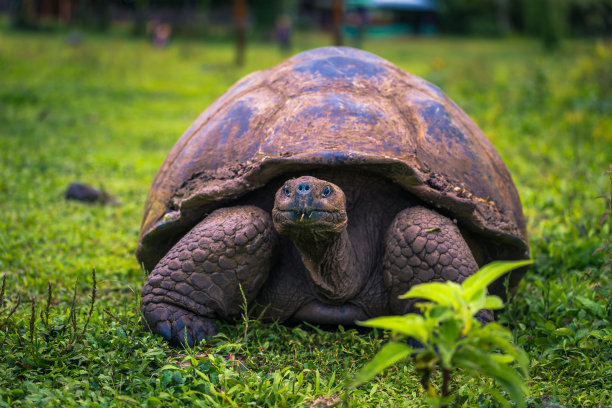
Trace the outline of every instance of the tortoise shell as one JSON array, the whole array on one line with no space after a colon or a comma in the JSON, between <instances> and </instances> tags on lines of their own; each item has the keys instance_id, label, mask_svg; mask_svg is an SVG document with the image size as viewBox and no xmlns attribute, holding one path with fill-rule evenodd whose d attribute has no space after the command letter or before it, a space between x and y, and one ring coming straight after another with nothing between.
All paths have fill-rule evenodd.
<instances>
[{"instance_id":1,"label":"tortoise shell","mask_svg":"<svg viewBox=\"0 0 612 408\"><path fill-rule=\"evenodd\" d=\"M270 69L253 73L239 81L202 113L178 141L163 163L154 180L147 199L139 237L137 258L149 271L182 236L212 210L225 206L286 173L332 166L359 166L391 180L430 206L454 219L492 251L504 252L487 258L524 259L528 253L527 234L519 196L508 171L498 152L474 122L435 86L370 53L345 47L327 47L301 53Z\"/></svg>"}]
</instances>

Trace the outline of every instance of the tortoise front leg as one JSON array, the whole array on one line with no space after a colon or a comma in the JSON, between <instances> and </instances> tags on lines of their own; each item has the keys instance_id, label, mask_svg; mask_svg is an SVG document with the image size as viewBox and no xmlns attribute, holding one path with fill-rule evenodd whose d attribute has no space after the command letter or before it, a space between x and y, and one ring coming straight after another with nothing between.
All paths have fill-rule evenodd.
<instances>
[{"instance_id":1,"label":"tortoise front leg","mask_svg":"<svg viewBox=\"0 0 612 408\"><path fill-rule=\"evenodd\" d=\"M239 315L243 300L241 287L247 302L251 302L266 279L273 261L273 255L277 238L270 216L259 208L252 206L221 208L213 212L184 236L160 261L149 276L143 288L141 310L151 330L167 339L171 344L191 346L218 333L214 318L231 319Z\"/></svg>"},{"instance_id":2,"label":"tortoise front leg","mask_svg":"<svg viewBox=\"0 0 612 408\"><path fill-rule=\"evenodd\" d=\"M420 283L435 281L452 281L460 283L478 270L478 266L466 242L463 238L457 226L449 219L436 212L423 207L412 207L398 213L388 230L386 238L386 246L383 264L383 276L390 295L390 306L393 314L404 314L412 311L415 299L398 299L398 296L404 294L413 286ZM492 321L492 314L488 312L477 317L484 321Z\"/></svg>"}]
</instances>

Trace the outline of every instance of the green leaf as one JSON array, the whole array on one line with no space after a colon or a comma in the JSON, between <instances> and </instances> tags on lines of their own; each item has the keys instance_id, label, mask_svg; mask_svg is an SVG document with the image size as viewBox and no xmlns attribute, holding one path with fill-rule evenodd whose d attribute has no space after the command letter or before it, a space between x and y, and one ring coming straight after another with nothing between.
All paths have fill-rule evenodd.
<instances>
[{"instance_id":1,"label":"green leaf","mask_svg":"<svg viewBox=\"0 0 612 408\"><path fill-rule=\"evenodd\" d=\"M580 295L576 295L574 298L577 302L592 314L598 317L603 318L605 317L606 312L604 307L594 301Z\"/></svg>"},{"instance_id":2,"label":"green leaf","mask_svg":"<svg viewBox=\"0 0 612 408\"><path fill-rule=\"evenodd\" d=\"M527 387L523 380L513 368L502 362L497 361L488 354L476 348L468 346L464 346L459 350L455 354L453 361L457 366L468 370L475 374L484 374L493 378L498 384L504 388L514 402L520 407L526 407L525 396L527 392Z\"/></svg>"},{"instance_id":3,"label":"green leaf","mask_svg":"<svg viewBox=\"0 0 612 408\"><path fill-rule=\"evenodd\" d=\"M128 396L124 395L116 395L115 398L119 401L131 406L134 406L139 405L138 401Z\"/></svg>"},{"instance_id":4,"label":"green leaf","mask_svg":"<svg viewBox=\"0 0 612 408\"><path fill-rule=\"evenodd\" d=\"M464 290L463 299L470 302L474 296L480 291L484 289L498 278L508 272L514 269L531 264L534 261L528 260L509 262L503 261L498 261L490 263L482 268L473 275L467 278L462 284Z\"/></svg>"},{"instance_id":5,"label":"green leaf","mask_svg":"<svg viewBox=\"0 0 612 408\"><path fill-rule=\"evenodd\" d=\"M208 382L210 382L210 380L209 376L199 370L194 368L195 369L193 369L196 374L203 379Z\"/></svg>"},{"instance_id":6,"label":"green leaf","mask_svg":"<svg viewBox=\"0 0 612 408\"><path fill-rule=\"evenodd\" d=\"M547 330L551 332L555 331L557 328L554 322L553 322L549 320L545 322L544 327Z\"/></svg>"},{"instance_id":7,"label":"green leaf","mask_svg":"<svg viewBox=\"0 0 612 408\"><path fill-rule=\"evenodd\" d=\"M462 290L460 285L450 281L445 283L439 282L434 282L421 284L413 286L406 294L399 296L400 299L415 298L423 298L445 306L449 306L459 310L460 304L458 299L460 299Z\"/></svg>"},{"instance_id":8,"label":"green leaf","mask_svg":"<svg viewBox=\"0 0 612 408\"><path fill-rule=\"evenodd\" d=\"M462 328L461 320L456 319L451 319L453 320L448 320L444 322L440 325L440 331L441 339L447 342L455 342L459 339Z\"/></svg>"},{"instance_id":9,"label":"green leaf","mask_svg":"<svg viewBox=\"0 0 612 408\"><path fill-rule=\"evenodd\" d=\"M484 392L482 393L491 395L505 408L509 408L511 407L509 403L505 397L497 390L493 388L487 388L481 391Z\"/></svg>"},{"instance_id":10,"label":"green leaf","mask_svg":"<svg viewBox=\"0 0 612 408\"><path fill-rule=\"evenodd\" d=\"M486 297L483 309L487 309L494 310L503 308L503 303L502 299L497 296L492 295Z\"/></svg>"},{"instance_id":11,"label":"green leaf","mask_svg":"<svg viewBox=\"0 0 612 408\"><path fill-rule=\"evenodd\" d=\"M511 363L515 360L513 356L506 354L501 354L491 353L490 355L492 359L498 362L503 363L507 363L505 364Z\"/></svg>"},{"instance_id":12,"label":"green leaf","mask_svg":"<svg viewBox=\"0 0 612 408\"><path fill-rule=\"evenodd\" d=\"M162 401L159 398L151 396L146 399L146 404L150 406L160 406L162 405Z\"/></svg>"},{"instance_id":13,"label":"green leaf","mask_svg":"<svg viewBox=\"0 0 612 408\"><path fill-rule=\"evenodd\" d=\"M574 334L574 333L571 329L566 327L561 327L563 328L558 328L554 330L552 334L558 336L570 336Z\"/></svg>"},{"instance_id":14,"label":"green leaf","mask_svg":"<svg viewBox=\"0 0 612 408\"><path fill-rule=\"evenodd\" d=\"M439 304L428 303L424 303L429 306L425 315L425 316L439 322L451 320L457 317L456 313L451 307L438 305Z\"/></svg>"},{"instance_id":15,"label":"green leaf","mask_svg":"<svg viewBox=\"0 0 612 408\"><path fill-rule=\"evenodd\" d=\"M498 324L493 322L488 324L477 332L476 342L481 349L488 344L496 347L515 359L523 375L526 377L528 376L528 369L529 359L526 353L522 349L511 342L512 335L508 330Z\"/></svg>"},{"instance_id":16,"label":"green leaf","mask_svg":"<svg viewBox=\"0 0 612 408\"><path fill-rule=\"evenodd\" d=\"M424 344L428 339L428 331L425 324L425 320L421 315L413 314L408 314L403 316L386 316L374 318L363 322L358 322L358 324L367 327L374 327L389 330L400 333L407 336L413 337Z\"/></svg>"},{"instance_id":17,"label":"green leaf","mask_svg":"<svg viewBox=\"0 0 612 408\"><path fill-rule=\"evenodd\" d=\"M452 357L455 351L460 344L460 336L462 329L462 322L457 319L443 321L439 328L439 332L440 336L437 342L441 363L444 368L451 369L452 367L451 363Z\"/></svg>"},{"instance_id":18,"label":"green leaf","mask_svg":"<svg viewBox=\"0 0 612 408\"><path fill-rule=\"evenodd\" d=\"M472 295L470 300L467 302L469 305L469 309L473 312L470 314L474 314L478 311L485 308L487 293L486 289L482 289Z\"/></svg>"},{"instance_id":19,"label":"green leaf","mask_svg":"<svg viewBox=\"0 0 612 408\"><path fill-rule=\"evenodd\" d=\"M168 364L160 368L161 371L166 370L180 370L180 368L174 365Z\"/></svg>"},{"instance_id":20,"label":"green leaf","mask_svg":"<svg viewBox=\"0 0 612 408\"><path fill-rule=\"evenodd\" d=\"M369 363L358 373L353 382L354 387L369 380L385 369L411 354L413 350L410 346L402 343L391 342L385 345Z\"/></svg>"}]
</instances>

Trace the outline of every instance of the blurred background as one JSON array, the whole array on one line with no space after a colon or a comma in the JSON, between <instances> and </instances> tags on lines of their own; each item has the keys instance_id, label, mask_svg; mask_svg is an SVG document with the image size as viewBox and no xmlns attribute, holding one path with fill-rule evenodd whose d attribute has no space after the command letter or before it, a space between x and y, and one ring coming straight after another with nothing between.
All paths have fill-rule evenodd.
<instances>
[{"instance_id":1,"label":"blurred background","mask_svg":"<svg viewBox=\"0 0 612 408\"><path fill-rule=\"evenodd\" d=\"M0 10L10 21L10 28L26 30L53 30L70 28L114 32L138 36L149 36L155 45L164 47L172 38L194 38L211 41L235 41L239 54L249 41L277 42L282 50L289 51L292 45L302 35L316 33L328 33L328 43L361 47L366 38L385 38L401 36L420 36L424 37L445 35L502 37L507 36L529 36L539 38L547 50L557 48L564 37L610 37L612 30L612 0L0 0ZM242 55L236 55L236 63L244 63ZM72 40L79 41L79 33L74 33Z\"/></svg>"}]
</instances>

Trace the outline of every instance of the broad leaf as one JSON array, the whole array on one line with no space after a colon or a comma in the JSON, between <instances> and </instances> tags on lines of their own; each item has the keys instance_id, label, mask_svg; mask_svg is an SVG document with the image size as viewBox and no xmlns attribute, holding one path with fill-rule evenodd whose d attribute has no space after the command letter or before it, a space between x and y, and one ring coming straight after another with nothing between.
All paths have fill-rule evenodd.
<instances>
[{"instance_id":1,"label":"broad leaf","mask_svg":"<svg viewBox=\"0 0 612 408\"><path fill-rule=\"evenodd\" d=\"M461 330L462 329L461 325L461 321L457 319L452 319L441 323L440 327L439 325L440 338L446 342L450 343L451 342L457 342L460 336Z\"/></svg>"},{"instance_id":2,"label":"broad leaf","mask_svg":"<svg viewBox=\"0 0 612 408\"><path fill-rule=\"evenodd\" d=\"M497 296L492 295L485 298L485 302L483 308L484 309L494 310L503 308L503 301Z\"/></svg>"},{"instance_id":3,"label":"broad leaf","mask_svg":"<svg viewBox=\"0 0 612 408\"><path fill-rule=\"evenodd\" d=\"M453 363L458 367L466 369L474 373L483 374L491 377L508 392L512 400L520 407L526 407L525 396L527 392L527 388L523 380L513 368L506 364L495 360L488 354L476 348L465 345L462 349L457 351L453 359Z\"/></svg>"},{"instance_id":4,"label":"broad leaf","mask_svg":"<svg viewBox=\"0 0 612 408\"><path fill-rule=\"evenodd\" d=\"M461 321L457 319L453 319L442 322L439 327L439 336L437 340L438 352L440 356L441 363L444 368L448 369L452 369L451 361L456 349L461 343L460 334L461 336L462 326Z\"/></svg>"},{"instance_id":5,"label":"broad leaf","mask_svg":"<svg viewBox=\"0 0 612 408\"><path fill-rule=\"evenodd\" d=\"M358 322L359 325L384 329L403 334L406 336L413 337L422 343L426 343L428 339L428 330L425 324L425 320L421 315L413 314L409 314L402 316L386 316L374 318L363 322Z\"/></svg>"},{"instance_id":6,"label":"broad leaf","mask_svg":"<svg viewBox=\"0 0 612 408\"><path fill-rule=\"evenodd\" d=\"M508 354L504 354L490 353L490 357L494 360L498 362L507 364L511 363L515 361L514 357Z\"/></svg>"},{"instance_id":7,"label":"broad leaf","mask_svg":"<svg viewBox=\"0 0 612 408\"><path fill-rule=\"evenodd\" d=\"M423 298L445 306L449 306L459 310L460 306L460 300L462 291L461 286L453 282L448 282L444 283L440 282L430 282L432 283L427 283L416 285L405 294L398 297L402 299L413 298Z\"/></svg>"},{"instance_id":8,"label":"broad leaf","mask_svg":"<svg viewBox=\"0 0 612 408\"><path fill-rule=\"evenodd\" d=\"M598 317L603 318L605 317L606 313L605 307L588 298L578 295L573 298L577 302L591 313Z\"/></svg>"},{"instance_id":9,"label":"broad leaf","mask_svg":"<svg viewBox=\"0 0 612 408\"><path fill-rule=\"evenodd\" d=\"M514 345L511 341L511 333L506 329L496 323L490 323L481 329L478 334L478 338L475 343L482 345L478 348L484 348L484 342L496 347L507 354L511 356L516 360L521 371L526 378L528 375L528 356L522 349Z\"/></svg>"},{"instance_id":10,"label":"broad leaf","mask_svg":"<svg viewBox=\"0 0 612 408\"><path fill-rule=\"evenodd\" d=\"M531 264L534 261L528 260L523 261L510 262L500 261L493 262L485 266L473 275L467 278L462 284L464 290L463 299L470 302L474 296L480 291L484 289L498 278L508 272L514 269Z\"/></svg>"},{"instance_id":11,"label":"broad leaf","mask_svg":"<svg viewBox=\"0 0 612 408\"><path fill-rule=\"evenodd\" d=\"M553 331L552 334L556 336L571 336L575 333L571 329L566 327L561 327L563 328L558 328Z\"/></svg>"},{"instance_id":12,"label":"broad leaf","mask_svg":"<svg viewBox=\"0 0 612 408\"><path fill-rule=\"evenodd\" d=\"M491 395L505 408L511 408L510 404L509 403L505 397L496 389L492 388L486 388L480 391L483 392L481 393Z\"/></svg>"},{"instance_id":13,"label":"broad leaf","mask_svg":"<svg viewBox=\"0 0 612 408\"><path fill-rule=\"evenodd\" d=\"M413 349L405 344L392 342L385 345L369 363L358 373L353 382L353 385L356 386L365 382L368 381L388 367L408 356L412 353Z\"/></svg>"},{"instance_id":14,"label":"broad leaf","mask_svg":"<svg viewBox=\"0 0 612 408\"><path fill-rule=\"evenodd\" d=\"M468 306L472 312L472 314L486 307L485 305L487 293L486 289L482 289L472 295L470 299L465 303L468 303ZM464 297L465 300L465 294Z\"/></svg>"}]
</instances>

